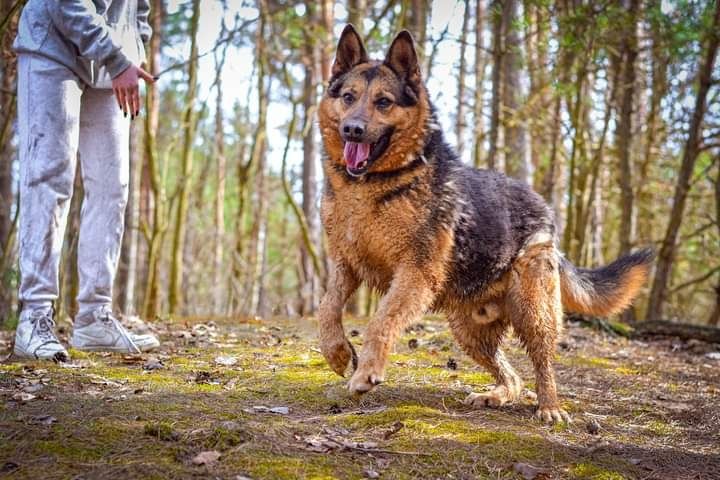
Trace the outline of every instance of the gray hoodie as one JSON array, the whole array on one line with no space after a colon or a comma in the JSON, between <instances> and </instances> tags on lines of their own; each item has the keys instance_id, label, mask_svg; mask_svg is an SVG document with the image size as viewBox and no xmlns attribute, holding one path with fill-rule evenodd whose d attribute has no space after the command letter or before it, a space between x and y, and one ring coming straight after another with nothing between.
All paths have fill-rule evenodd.
<instances>
[{"instance_id":1,"label":"gray hoodie","mask_svg":"<svg viewBox=\"0 0 720 480\"><path fill-rule=\"evenodd\" d=\"M112 79L132 64L119 42L115 38L114 32L130 28L143 44L148 41L152 32L148 22L149 8L149 0L29 0L23 9L19 24L18 33L13 46L17 53L31 53L45 56L66 66L88 84L93 84L97 66L103 66Z\"/></svg>"}]
</instances>

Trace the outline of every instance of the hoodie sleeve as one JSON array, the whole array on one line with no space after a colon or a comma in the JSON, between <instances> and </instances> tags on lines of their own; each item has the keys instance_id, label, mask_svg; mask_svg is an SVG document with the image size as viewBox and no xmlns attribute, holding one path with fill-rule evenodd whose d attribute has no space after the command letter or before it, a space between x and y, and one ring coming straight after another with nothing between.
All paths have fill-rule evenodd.
<instances>
[{"instance_id":1,"label":"hoodie sleeve","mask_svg":"<svg viewBox=\"0 0 720 480\"><path fill-rule=\"evenodd\" d=\"M48 3L48 10L54 25L60 33L77 47L81 56L97 62L105 66L113 79L132 64L122 52L120 46L115 43L110 35L110 31L104 18L98 14L95 6L91 0L56 0Z\"/></svg>"},{"instance_id":2,"label":"hoodie sleeve","mask_svg":"<svg viewBox=\"0 0 720 480\"><path fill-rule=\"evenodd\" d=\"M152 34L152 28L149 23L150 4L149 0L138 0L137 15L137 28L143 43L147 44L149 41Z\"/></svg>"}]
</instances>

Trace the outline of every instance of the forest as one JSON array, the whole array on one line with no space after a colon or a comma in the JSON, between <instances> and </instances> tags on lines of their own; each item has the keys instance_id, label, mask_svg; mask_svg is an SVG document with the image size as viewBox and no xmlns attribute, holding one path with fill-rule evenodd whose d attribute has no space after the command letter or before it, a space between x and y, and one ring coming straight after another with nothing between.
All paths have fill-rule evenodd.
<instances>
[{"instance_id":1,"label":"forest","mask_svg":"<svg viewBox=\"0 0 720 480\"><path fill-rule=\"evenodd\" d=\"M31 479L50 463L59 469L48 478L168 478L212 475L217 478L570 478L605 480L621 478L719 478L718 423L720 419L720 166L720 2L713 0L435 0L318 0L152 0L146 69L160 79L143 90L143 108L131 124L130 192L113 303L128 321L160 333L164 349L155 356L110 358L73 352L76 367L0 364L0 440L0 472ZM529 426L532 391L516 408L479 413L461 406L464 389L489 384L492 378L460 353L439 316L407 329L391 361L392 385L359 403L345 398L342 381L324 363L314 342L313 322L328 281L329 261L319 211L323 186L323 151L316 113L329 79L339 34L349 22L360 33L371 57L382 59L396 33L406 28L415 39L422 74L446 137L466 165L500 171L530 184L555 212L559 249L578 267L603 266L622 254L650 246L656 254L649 280L631 309L614 319L573 318L559 353L561 389L578 421L570 427ZM17 59L12 47L25 0L4 0L0 5L0 314L2 349L9 347L18 316L18 149L16 113ZM56 313L62 335L77 312L77 254L83 184L78 170L64 239ZM355 337L378 308L380 294L362 286L346 305L350 335ZM83 405L83 415L55 405ZM522 346L514 345L509 356L522 358ZM521 362L523 377L532 378L530 365ZM632 335L645 330L653 339Z\"/></svg>"},{"instance_id":2,"label":"forest","mask_svg":"<svg viewBox=\"0 0 720 480\"><path fill-rule=\"evenodd\" d=\"M397 30L409 29L417 41L425 78L448 138L466 162L480 168L493 168L528 182L553 205L564 255L580 266L596 266L638 247L651 247L658 253L652 281L626 321L659 320L715 325L720 321L720 176L718 168L720 116L717 74L717 16L713 2L558 2L359 2L341 3L155 2L152 6L153 37L148 47L148 67L161 81L145 95L145 113L133 122L131 190L120 269L114 292L120 310L150 319L170 315L215 316L313 315L324 286L327 264L318 213L322 182L320 140L314 114L328 76L338 32L346 22L354 24L364 36L371 55L380 56ZM16 264L17 168L14 135L14 57L11 47L21 2L4 2L2 40L0 235L2 243L2 318L7 322L16 316L18 270ZM72 317L77 280L74 262L80 205L78 194L67 227L58 311ZM373 292L362 290L351 302L350 311L368 316L378 301Z\"/></svg>"}]
</instances>

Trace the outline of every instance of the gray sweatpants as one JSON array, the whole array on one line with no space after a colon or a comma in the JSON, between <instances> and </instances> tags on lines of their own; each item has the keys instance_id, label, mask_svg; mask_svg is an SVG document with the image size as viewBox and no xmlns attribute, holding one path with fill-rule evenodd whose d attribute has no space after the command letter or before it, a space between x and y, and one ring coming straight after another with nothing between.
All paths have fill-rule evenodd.
<instances>
[{"instance_id":1,"label":"gray sweatpants","mask_svg":"<svg viewBox=\"0 0 720 480\"><path fill-rule=\"evenodd\" d=\"M19 296L24 309L47 308L58 298L58 270L68 211L73 189L76 160L79 156L84 187L78 248L79 293L78 300L81 315L102 306L111 304L113 283L117 267L124 224L124 210L127 202L129 171L129 118L124 118L112 91L89 88L68 68L49 59L31 54L20 54L18 60L18 109L20 173L20 204L19 257L21 277Z\"/></svg>"}]
</instances>

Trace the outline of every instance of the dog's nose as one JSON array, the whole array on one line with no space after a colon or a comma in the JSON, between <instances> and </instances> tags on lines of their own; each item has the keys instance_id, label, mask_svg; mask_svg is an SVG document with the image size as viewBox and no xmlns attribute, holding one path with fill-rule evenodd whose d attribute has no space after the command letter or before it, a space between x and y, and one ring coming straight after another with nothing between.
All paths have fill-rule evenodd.
<instances>
[{"instance_id":1,"label":"dog's nose","mask_svg":"<svg viewBox=\"0 0 720 480\"><path fill-rule=\"evenodd\" d=\"M366 126L363 122L357 121L348 121L343 127L343 133L349 136L358 137L362 136L365 132Z\"/></svg>"}]
</instances>

